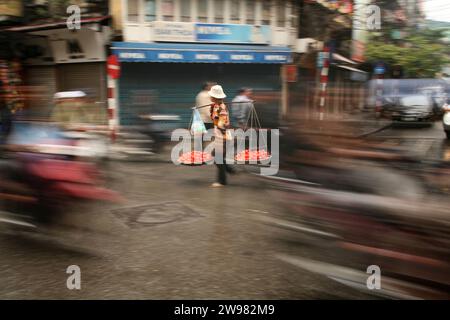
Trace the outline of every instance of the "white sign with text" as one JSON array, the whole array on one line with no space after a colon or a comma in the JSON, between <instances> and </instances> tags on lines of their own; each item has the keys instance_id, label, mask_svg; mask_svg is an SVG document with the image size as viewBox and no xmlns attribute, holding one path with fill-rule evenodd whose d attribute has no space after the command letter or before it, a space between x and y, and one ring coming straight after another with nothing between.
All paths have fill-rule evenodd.
<instances>
[{"instance_id":1,"label":"white sign with text","mask_svg":"<svg viewBox=\"0 0 450 320\"><path fill-rule=\"evenodd\" d=\"M195 32L195 27L194 23L184 22L175 22L155 21L153 25L154 39L156 41L182 42L194 42L196 37Z\"/></svg>"}]
</instances>

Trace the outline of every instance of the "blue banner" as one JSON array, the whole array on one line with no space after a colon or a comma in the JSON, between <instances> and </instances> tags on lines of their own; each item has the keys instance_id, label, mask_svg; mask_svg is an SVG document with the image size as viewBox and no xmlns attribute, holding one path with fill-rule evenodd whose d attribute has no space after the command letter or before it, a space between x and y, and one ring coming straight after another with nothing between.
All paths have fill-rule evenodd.
<instances>
[{"instance_id":1,"label":"blue banner","mask_svg":"<svg viewBox=\"0 0 450 320\"><path fill-rule=\"evenodd\" d=\"M290 58L289 54L284 52L280 53L247 52L200 52L178 51L155 51L135 50L131 51L125 50L113 50L113 53L119 56L120 61L125 62L188 62L211 63L288 63Z\"/></svg>"},{"instance_id":2,"label":"blue banner","mask_svg":"<svg viewBox=\"0 0 450 320\"><path fill-rule=\"evenodd\" d=\"M192 46L165 46L160 44L152 45L120 43L115 43L112 48L113 54L116 54L121 62L164 62L197 63L255 63L282 64L291 62L291 53L288 48L280 48L278 51L276 47L260 47L253 49L245 48L238 46L226 46L202 45L196 48Z\"/></svg>"},{"instance_id":3,"label":"blue banner","mask_svg":"<svg viewBox=\"0 0 450 320\"><path fill-rule=\"evenodd\" d=\"M268 26L249 25L227 24L214 24L198 23L195 25L196 35L196 41L200 42L221 43L241 43L264 44L270 43L270 27Z\"/></svg>"}]
</instances>

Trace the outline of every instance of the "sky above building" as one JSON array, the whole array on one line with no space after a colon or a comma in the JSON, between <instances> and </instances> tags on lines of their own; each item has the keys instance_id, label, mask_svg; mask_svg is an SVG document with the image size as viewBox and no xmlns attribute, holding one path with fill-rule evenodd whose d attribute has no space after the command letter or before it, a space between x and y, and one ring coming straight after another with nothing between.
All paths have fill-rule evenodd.
<instances>
[{"instance_id":1,"label":"sky above building","mask_svg":"<svg viewBox=\"0 0 450 320\"><path fill-rule=\"evenodd\" d=\"M427 19L450 22L450 1L448 0L423 0L425 9L426 17Z\"/></svg>"}]
</instances>

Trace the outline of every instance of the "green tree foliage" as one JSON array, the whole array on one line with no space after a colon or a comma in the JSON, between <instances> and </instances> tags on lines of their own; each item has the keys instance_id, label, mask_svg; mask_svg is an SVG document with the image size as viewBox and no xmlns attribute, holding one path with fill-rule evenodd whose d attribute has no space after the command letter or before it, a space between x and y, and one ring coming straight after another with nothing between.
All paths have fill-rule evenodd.
<instances>
[{"instance_id":1,"label":"green tree foliage","mask_svg":"<svg viewBox=\"0 0 450 320\"><path fill-rule=\"evenodd\" d=\"M450 48L449 44L442 41L445 31L441 30L435 30L425 29L423 30L415 30L400 41L390 41L382 36L374 36L368 44L366 54L367 59L372 62L383 61L391 65L397 65L402 66L406 77L411 78L433 78L450 61L448 57Z\"/></svg>"}]
</instances>

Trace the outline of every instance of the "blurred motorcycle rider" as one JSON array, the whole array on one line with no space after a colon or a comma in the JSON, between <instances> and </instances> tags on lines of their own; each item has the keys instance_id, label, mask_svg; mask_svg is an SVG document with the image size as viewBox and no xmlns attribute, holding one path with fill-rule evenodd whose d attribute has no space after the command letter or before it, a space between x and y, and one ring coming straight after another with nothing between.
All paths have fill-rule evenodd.
<instances>
[{"instance_id":1,"label":"blurred motorcycle rider","mask_svg":"<svg viewBox=\"0 0 450 320\"><path fill-rule=\"evenodd\" d=\"M51 120L65 127L77 126L77 124L86 123L88 122L88 114L85 109L85 102L86 94L81 91L68 91L64 92L59 92L55 94L55 107L51 115Z\"/></svg>"},{"instance_id":2,"label":"blurred motorcycle rider","mask_svg":"<svg viewBox=\"0 0 450 320\"><path fill-rule=\"evenodd\" d=\"M3 84L0 80L0 135L0 145L3 144L9 134L11 130L12 120L12 116L11 112L7 106L4 98L3 89Z\"/></svg>"}]
</instances>

